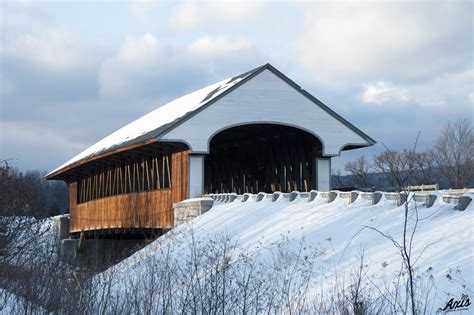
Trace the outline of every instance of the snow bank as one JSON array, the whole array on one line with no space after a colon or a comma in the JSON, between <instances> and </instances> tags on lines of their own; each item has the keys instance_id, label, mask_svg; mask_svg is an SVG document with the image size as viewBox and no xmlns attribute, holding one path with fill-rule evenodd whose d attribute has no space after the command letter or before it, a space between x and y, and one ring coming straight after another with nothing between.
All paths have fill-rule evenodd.
<instances>
[{"instance_id":1,"label":"snow bank","mask_svg":"<svg viewBox=\"0 0 474 315\"><path fill-rule=\"evenodd\" d=\"M0 288L0 314L27 314L25 313L34 314L47 314L48 312L43 308L15 294L4 289Z\"/></svg>"},{"instance_id":2,"label":"snow bank","mask_svg":"<svg viewBox=\"0 0 474 315\"><path fill-rule=\"evenodd\" d=\"M183 255L192 237L202 243L211 242L223 235L232 235L236 241L240 252L269 259L273 248L285 237L296 248L303 238L305 243L320 249L323 253L317 267L319 275L312 280L312 288L314 295L324 294L324 291L333 292L334 286L338 286L337 279L352 275L363 251L367 267L367 275L375 287L384 288L395 282L402 266L402 262L399 251L382 233L391 237L397 242L402 243L404 206L398 207L392 202L384 198L376 205L359 197L354 203L348 205L347 200L339 198L329 203L318 196L311 202L299 197L293 202L280 198L274 203L267 197L258 202L250 200L245 202L236 201L229 203L216 202L214 207L201 216L186 224L180 226L105 273L118 274L118 283L124 282L142 272L148 258L172 248ZM415 235L412 257L416 258L415 271L421 281L428 281L433 292L431 304L439 308L452 297L459 297L464 294L473 296L474 286L474 201L463 211L453 210L453 206L445 204L438 192L438 198L430 208L414 202L409 203L410 212L409 229L415 225L415 213L418 213L417 231ZM474 194L468 192L468 196L474 199Z\"/></svg>"},{"instance_id":3,"label":"snow bank","mask_svg":"<svg viewBox=\"0 0 474 315\"><path fill-rule=\"evenodd\" d=\"M8 257L9 264L20 266L29 266L33 261L33 259L38 257L38 253L46 253L51 257L57 255L57 248L54 246L55 242L55 236L52 229L53 218L37 219L33 217L16 216L14 217L0 217L0 221L6 229L4 232L7 237L7 246L6 250L10 253Z\"/></svg>"}]
</instances>

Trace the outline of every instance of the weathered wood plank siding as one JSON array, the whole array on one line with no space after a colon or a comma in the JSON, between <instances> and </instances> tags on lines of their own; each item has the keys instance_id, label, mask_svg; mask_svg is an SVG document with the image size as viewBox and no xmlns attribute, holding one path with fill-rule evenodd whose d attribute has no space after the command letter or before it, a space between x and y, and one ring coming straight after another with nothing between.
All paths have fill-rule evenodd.
<instances>
[{"instance_id":1,"label":"weathered wood plank siding","mask_svg":"<svg viewBox=\"0 0 474 315\"><path fill-rule=\"evenodd\" d=\"M172 183L171 188L159 189L147 191L116 195L77 204L77 182L70 183L70 214L71 218L70 229L71 233L86 231L109 229L130 228L172 228L174 224L174 216L172 204L178 202L187 198L188 175L188 151L180 151L172 154Z\"/></svg>"}]
</instances>

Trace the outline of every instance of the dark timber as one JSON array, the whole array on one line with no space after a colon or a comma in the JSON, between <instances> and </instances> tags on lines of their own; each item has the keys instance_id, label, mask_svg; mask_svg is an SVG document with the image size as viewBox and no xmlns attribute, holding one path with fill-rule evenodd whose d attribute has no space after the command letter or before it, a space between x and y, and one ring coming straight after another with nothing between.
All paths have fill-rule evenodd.
<instances>
[{"instance_id":1,"label":"dark timber","mask_svg":"<svg viewBox=\"0 0 474 315\"><path fill-rule=\"evenodd\" d=\"M295 190L308 191L314 188L316 179L315 168L315 157L321 157L322 151L322 145L317 138L305 131L292 127L270 124L250 124L226 129L215 136L210 143L210 154L205 157L205 193L230 192L243 193L272 192L276 191L289 192Z\"/></svg>"}]
</instances>

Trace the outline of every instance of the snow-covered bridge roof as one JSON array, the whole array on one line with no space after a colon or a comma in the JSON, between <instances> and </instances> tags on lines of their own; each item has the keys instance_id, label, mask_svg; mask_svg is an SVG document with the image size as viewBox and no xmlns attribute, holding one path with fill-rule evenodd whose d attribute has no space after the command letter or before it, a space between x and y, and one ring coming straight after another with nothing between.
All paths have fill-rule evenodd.
<instances>
[{"instance_id":1,"label":"snow-covered bridge roof","mask_svg":"<svg viewBox=\"0 0 474 315\"><path fill-rule=\"evenodd\" d=\"M145 144L151 141L171 141L161 136L170 133L174 128L217 101L246 82L267 70L284 81L295 90L315 104L327 114L336 120L357 136L358 141L347 143L347 146L361 147L373 145L375 141L333 111L272 66L267 64L244 73L224 80L211 85L181 97L162 106L116 131L80 153L50 173L45 177L52 178L61 173L76 166L105 155L112 154L118 150L134 145ZM185 137L171 139L189 144L191 150L195 151Z\"/></svg>"}]
</instances>

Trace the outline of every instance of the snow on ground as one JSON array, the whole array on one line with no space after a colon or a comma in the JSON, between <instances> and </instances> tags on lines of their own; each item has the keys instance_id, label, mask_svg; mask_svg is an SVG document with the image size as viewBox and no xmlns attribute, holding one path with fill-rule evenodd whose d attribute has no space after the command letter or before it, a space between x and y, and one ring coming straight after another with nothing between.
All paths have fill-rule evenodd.
<instances>
[{"instance_id":1,"label":"snow on ground","mask_svg":"<svg viewBox=\"0 0 474 315\"><path fill-rule=\"evenodd\" d=\"M177 251L186 251L186 238L192 237L188 230L192 227L194 238L201 242L208 242L223 235L232 235L237 241L239 249L251 255L264 257L270 255L272 247L284 237L289 238L295 248L303 238L305 243L322 250L324 254L318 262L319 276L312 280L314 290L331 290L337 284L335 274L340 278L350 276L358 262L361 252L364 251L365 262L368 266L367 274L375 285L382 288L396 280L396 276L401 267L401 257L396 247L379 233L375 229L401 243L403 229L404 207L399 207L384 198L375 206L369 201L359 198L352 204L348 205L346 200L339 198L328 204L318 196L313 202L298 198L293 203L282 198L274 202L265 198L261 202L250 201L244 202L236 201L229 203L218 202L206 213L186 224L180 226L111 269L124 275L124 279L133 276L134 272L139 272L146 259L171 246ZM433 206L428 209L420 203L410 202L410 214L417 206L419 219L416 233L414 239L413 257L417 258L415 265L416 274L429 281L435 294L431 302L436 307L441 307L452 297L460 299L462 293L474 297L474 201L463 211L454 210L452 205L442 202L442 193L437 193L438 197ZM416 216L412 215L408 224L409 228L413 227ZM181 238L177 239L169 234L181 234ZM466 193L474 200L474 193ZM325 292L313 292L317 294Z\"/></svg>"},{"instance_id":2,"label":"snow on ground","mask_svg":"<svg viewBox=\"0 0 474 315\"><path fill-rule=\"evenodd\" d=\"M47 314L46 310L40 306L34 304L15 294L4 289L0 288L0 314Z\"/></svg>"},{"instance_id":3,"label":"snow on ground","mask_svg":"<svg viewBox=\"0 0 474 315\"><path fill-rule=\"evenodd\" d=\"M39 253L47 253L49 256L57 254L57 250L54 245L55 243L55 236L52 229L53 218L37 219L33 217L16 216L14 217L0 217L0 222L5 225L6 230L5 232L8 237L8 247L7 249L11 256L9 256L9 263L14 265L21 266L29 265L34 257L38 257Z\"/></svg>"}]
</instances>

